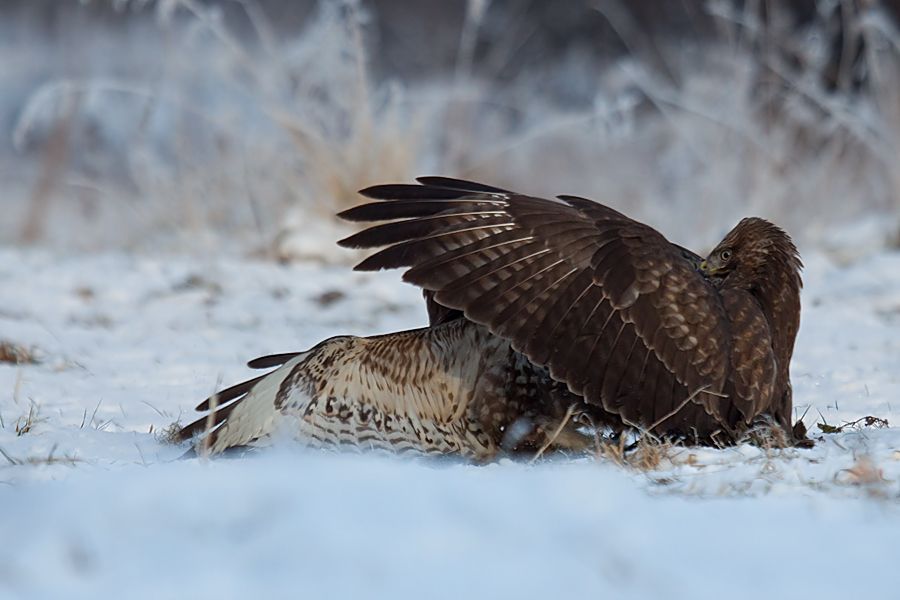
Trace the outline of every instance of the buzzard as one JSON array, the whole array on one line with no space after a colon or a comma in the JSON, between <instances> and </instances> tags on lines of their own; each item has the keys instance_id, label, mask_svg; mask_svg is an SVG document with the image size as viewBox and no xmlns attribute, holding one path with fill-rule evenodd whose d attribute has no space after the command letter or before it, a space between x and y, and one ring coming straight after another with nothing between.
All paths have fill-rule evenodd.
<instances>
[{"instance_id":1,"label":"buzzard","mask_svg":"<svg viewBox=\"0 0 900 600\"><path fill-rule=\"evenodd\" d=\"M406 267L403 279L424 289L431 323L428 328L367 338L337 336L306 352L265 357L251 362L250 367L281 366L271 373L227 389L196 407L210 413L180 431L182 440L204 432L196 444L213 453L269 435L287 418L300 439L315 445L336 444L491 458L502 448L577 447L585 442L571 418L573 409L596 423L618 430L633 428L694 443L732 443L762 419L791 434L792 396L789 367L799 323L802 262L792 241L783 230L762 218L744 218L705 259L668 241L656 230L594 201L569 195L547 200L477 183L440 177L421 177L416 184L376 185L359 193L376 201L352 208L338 215L353 222L382 222L338 242L349 248L382 248L356 266L357 271Z\"/></svg>"}]
</instances>

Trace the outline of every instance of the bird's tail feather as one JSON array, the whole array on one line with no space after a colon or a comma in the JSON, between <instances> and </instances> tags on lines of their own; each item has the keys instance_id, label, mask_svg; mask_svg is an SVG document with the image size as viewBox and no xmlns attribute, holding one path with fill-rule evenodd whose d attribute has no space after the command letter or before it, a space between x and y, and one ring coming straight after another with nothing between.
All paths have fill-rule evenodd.
<instances>
[{"instance_id":1,"label":"bird's tail feather","mask_svg":"<svg viewBox=\"0 0 900 600\"><path fill-rule=\"evenodd\" d=\"M275 406L276 395L284 382L296 365L302 361L308 353L298 353L287 355L278 355L286 360L277 369L263 376L238 384L211 396L197 406L197 410L210 412L184 427L175 436L180 441L195 440L195 450L199 455L217 454L230 447L243 446L275 432L281 413ZM273 367L271 357L263 357Z\"/></svg>"}]
</instances>

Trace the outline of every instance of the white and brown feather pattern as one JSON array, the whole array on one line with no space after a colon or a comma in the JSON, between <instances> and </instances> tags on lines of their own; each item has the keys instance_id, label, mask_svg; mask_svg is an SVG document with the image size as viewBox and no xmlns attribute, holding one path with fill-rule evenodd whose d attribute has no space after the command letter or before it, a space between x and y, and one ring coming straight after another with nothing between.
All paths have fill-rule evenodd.
<instances>
[{"instance_id":1,"label":"white and brown feather pattern","mask_svg":"<svg viewBox=\"0 0 900 600\"><path fill-rule=\"evenodd\" d=\"M206 433L207 420L203 418L183 429L183 437L199 435L198 446L214 454L234 446L246 445L274 432L277 427L285 428L304 444L319 447L345 447L445 455L451 454L479 460L490 458L499 451L508 425L526 416L535 422L552 419L553 404L537 399L541 388L537 380L548 378L511 349L508 343L469 321L458 319L440 326L367 338L344 336L332 338L304 353L293 356L285 365L258 381L245 396L221 407L226 416L212 418L217 427Z\"/></svg>"}]
</instances>

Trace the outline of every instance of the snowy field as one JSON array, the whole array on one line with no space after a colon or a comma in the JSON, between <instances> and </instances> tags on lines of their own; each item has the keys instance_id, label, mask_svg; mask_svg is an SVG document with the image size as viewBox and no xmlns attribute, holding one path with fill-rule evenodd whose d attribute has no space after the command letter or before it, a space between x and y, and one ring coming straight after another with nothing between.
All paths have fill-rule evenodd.
<instances>
[{"instance_id":1,"label":"snowy field","mask_svg":"<svg viewBox=\"0 0 900 600\"><path fill-rule=\"evenodd\" d=\"M803 26L768 2L657 3L630 27L623 9L652 2L572 1L569 20L519 12L551 3L327 1L301 16L295 1L94 0L79 2L0 2L0 431L0 598L364 598L835 599L900 597L900 167L900 24L876 2L817 1L817 17ZM805 262L802 323L792 367L795 410L817 442L812 449L652 447L622 455L608 446L593 455L500 460L486 465L307 450L288 440L238 459L181 459L187 448L164 441L173 423L194 420L193 406L216 390L258 374L244 365L255 356L305 349L332 335L385 333L424 325L421 294L394 273L353 273L356 256L333 245L344 234L330 216L360 200L355 190L420 174L463 176L537 195L576 194L599 199L701 252L744 215L768 217L793 233ZM837 22L866 43L833 62ZM762 6L777 17L764 25L752 12Z\"/></svg>"},{"instance_id":2,"label":"snowy field","mask_svg":"<svg viewBox=\"0 0 900 600\"><path fill-rule=\"evenodd\" d=\"M896 564L900 525L900 328L900 253L883 251L842 267L816 254L806 254L803 319L792 370L796 409L818 441L813 450L768 450L747 446L721 450L674 448L649 470L620 465L609 458L552 456L534 465L505 459L487 466L302 450L288 442L243 459L178 459L185 449L165 444L160 435L173 421L192 419L192 406L217 388L248 377L245 361L258 355L301 349L337 333L369 334L420 326L425 314L416 289L399 283L399 273L355 274L346 266L303 263L286 266L236 259L150 258L124 254L63 256L50 250L0 249L0 338L28 351L22 363L0 362L0 598L301 597L559 597L630 598L893 597L900 585ZM888 421L890 427L860 425L825 434L816 423L838 426L871 415Z\"/></svg>"}]
</instances>

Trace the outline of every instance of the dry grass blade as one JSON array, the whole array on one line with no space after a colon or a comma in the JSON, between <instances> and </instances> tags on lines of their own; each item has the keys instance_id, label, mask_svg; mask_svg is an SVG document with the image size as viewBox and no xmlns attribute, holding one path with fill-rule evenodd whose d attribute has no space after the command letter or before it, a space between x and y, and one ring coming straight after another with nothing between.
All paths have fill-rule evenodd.
<instances>
[{"instance_id":1,"label":"dry grass blade","mask_svg":"<svg viewBox=\"0 0 900 600\"><path fill-rule=\"evenodd\" d=\"M87 409L83 409L83 415L82 420L80 425L80 429L83 429L86 424L91 425L94 429L102 430L101 424L95 424L96 415L102 403L102 398L97 404L93 410L90 420L87 420Z\"/></svg>"},{"instance_id":2,"label":"dry grass blade","mask_svg":"<svg viewBox=\"0 0 900 600\"><path fill-rule=\"evenodd\" d=\"M555 430L530 461L530 465L538 460L555 442L559 437L562 432L569 423L574 414L577 406L573 404L569 406L559 424Z\"/></svg>"},{"instance_id":3,"label":"dry grass blade","mask_svg":"<svg viewBox=\"0 0 900 600\"><path fill-rule=\"evenodd\" d=\"M625 418L621 417L624 423L639 433L641 438L648 437L657 442L662 442L652 431L665 421L676 414L701 393L707 393L719 397L726 397L721 393L707 392L709 385L704 385L693 392L673 409L658 419L648 427L644 427Z\"/></svg>"},{"instance_id":4,"label":"dry grass blade","mask_svg":"<svg viewBox=\"0 0 900 600\"><path fill-rule=\"evenodd\" d=\"M699 388L692 393L675 408L658 419L645 430L649 433L669 418L676 414L690 402L702 393L707 393L711 395L724 398L727 397L726 395L707 391L709 387L707 384Z\"/></svg>"},{"instance_id":5,"label":"dry grass blade","mask_svg":"<svg viewBox=\"0 0 900 600\"><path fill-rule=\"evenodd\" d=\"M202 440L200 446L199 457L208 458L210 454L210 446L212 442L212 436L215 425L215 421L219 398L217 393L211 396L209 400L209 411L206 420L205 428Z\"/></svg>"},{"instance_id":6,"label":"dry grass blade","mask_svg":"<svg viewBox=\"0 0 900 600\"><path fill-rule=\"evenodd\" d=\"M10 455L0 446L0 454L8 461L10 465L16 466L22 464L19 459L15 458Z\"/></svg>"}]
</instances>

